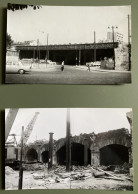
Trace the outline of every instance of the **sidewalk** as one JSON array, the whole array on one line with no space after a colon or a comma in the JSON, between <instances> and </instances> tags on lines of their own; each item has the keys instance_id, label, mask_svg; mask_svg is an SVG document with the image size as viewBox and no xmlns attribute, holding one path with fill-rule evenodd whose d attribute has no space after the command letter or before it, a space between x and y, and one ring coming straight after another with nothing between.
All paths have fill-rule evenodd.
<instances>
[{"instance_id":1,"label":"sidewalk","mask_svg":"<svg viewBox=\"0 0 138 194\"><path fill-rule=\"evenodd\" d=\"M91 71L105 72L111 72L124 73L128 73L132 71L122 70L112 70L104 69L100 69L100 67L90 67L90 71L93 72ZM74 66L74 68L82 69L83 70L87 71L88 70L87 66L81 65L79 66Z\"/></svg>"}]
</instances>

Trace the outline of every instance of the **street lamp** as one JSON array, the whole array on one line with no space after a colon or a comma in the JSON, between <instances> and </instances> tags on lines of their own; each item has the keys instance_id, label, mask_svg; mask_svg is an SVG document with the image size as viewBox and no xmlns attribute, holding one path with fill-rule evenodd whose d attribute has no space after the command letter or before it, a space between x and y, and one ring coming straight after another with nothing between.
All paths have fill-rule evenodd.
<instances>
[{"instance_id":1,"label":"street lamp","mask_svg":"<svg viewBox=\"0 0 138 194\"><path fill-rule=\"evenodd\" d=\"M131 40L130 27L130 15L128 15L128 58L129 68L129 72L131 69Z\"/></svg>"},{"instance_id":2,"label":"street lamp","mask_svg":"<svg viewBox=\"0 0 138 194\"><path fill-rule=\"evenodd\" d=\"M113 45L113 49L114 55L113 53L114 57L113 55L114 65L114 71L115 69L115 51L114 47L115 49L114 44L115 40L114 35L114 29L115 29L119 28L116 26L112 26L110 27L109 25L108 29L110 29L111 27L112 31L112 37Z\"/></svg>"},{"instance_id":3,"label":"street lamp","mask_svg":"<svg viewBox=\"0 0 138 194\"><path fill-rule=\"evenodd\" d=\"M49 53L48 46L48 42L49 34L43 31L38 31L44 34L47 34L46 49L46 58L45 56L46 65L47 67L47 61L49 58Z\"/></svg>"},{"instance_id":4,"label":"street lamp","mask_svg":"<svg viewBox=\"0 0 138 194\"><path fill-rule=\"evenodd\" d=\"M47 47L46 52L46 64L47 66L47 61L49 58L49 53L48 46L48 42L49 34L47 32L47 45L46 49Z\"/></svg>"}]
</instances>

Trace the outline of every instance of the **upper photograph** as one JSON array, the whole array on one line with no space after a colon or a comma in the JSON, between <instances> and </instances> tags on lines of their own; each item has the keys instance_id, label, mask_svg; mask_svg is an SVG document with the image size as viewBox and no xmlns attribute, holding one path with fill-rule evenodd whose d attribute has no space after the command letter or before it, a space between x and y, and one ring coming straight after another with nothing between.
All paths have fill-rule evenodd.
<instances>
[{"instance_id":1,"label":"upper photograph","mask_svg":"<svg viewBox=\"0 0 138 194\"><path fill-rule=\"evenodd\" d=\"M131 83L131 6L53 6L8 4L7 11L7 23L6 46L5 83L38 84L36 83L53 84L92 84L109 85Z\"/></svg>"}]
</instances>

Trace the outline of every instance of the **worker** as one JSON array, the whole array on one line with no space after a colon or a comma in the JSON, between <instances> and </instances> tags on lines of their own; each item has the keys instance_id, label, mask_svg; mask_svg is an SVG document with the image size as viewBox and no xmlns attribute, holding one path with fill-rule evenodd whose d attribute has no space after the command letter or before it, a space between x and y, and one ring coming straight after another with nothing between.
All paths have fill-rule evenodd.
<instances>
[{"instance_id":1,"label":"worker","mask_svg":"<svg viewBox=\"0 0 138 194\"><path fill-rule=\"evenodd\" d=\"M61 71L64 71L64 61L62 61L61 67Z\"/></svg>"}]
</instances>

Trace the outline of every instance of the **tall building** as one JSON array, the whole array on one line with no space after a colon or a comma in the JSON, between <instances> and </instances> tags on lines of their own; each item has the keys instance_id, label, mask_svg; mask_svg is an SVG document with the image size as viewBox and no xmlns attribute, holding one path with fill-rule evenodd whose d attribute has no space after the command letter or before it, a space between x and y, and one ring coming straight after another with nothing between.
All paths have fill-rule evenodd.
<instances>
[{"instance_id":1,"label":"tall building","mask_svg":"<svg viewBox=\"0 0 138 194\"><path fill-rule=\"evenodd\" d=\"M114 42L117 42L122 43L123 41L123 34L116 32L114 32ZM112 32L107 32L107 42L113 42L113 36Z\"/></svg>"}]
</instances>

